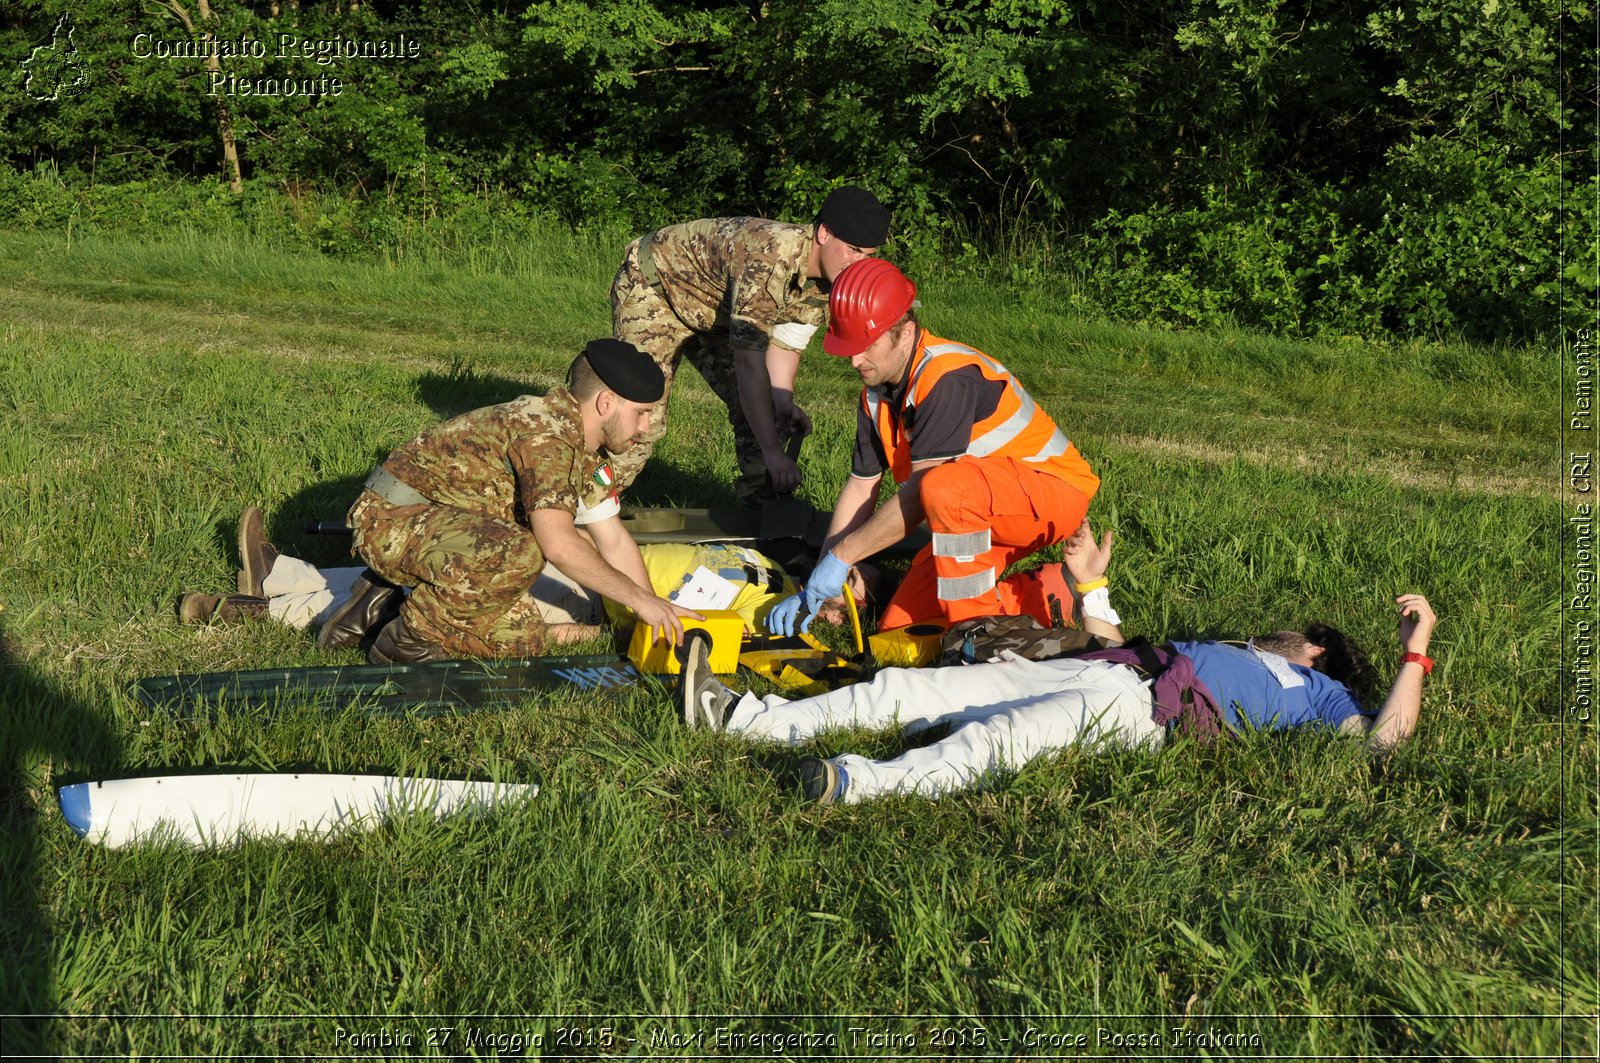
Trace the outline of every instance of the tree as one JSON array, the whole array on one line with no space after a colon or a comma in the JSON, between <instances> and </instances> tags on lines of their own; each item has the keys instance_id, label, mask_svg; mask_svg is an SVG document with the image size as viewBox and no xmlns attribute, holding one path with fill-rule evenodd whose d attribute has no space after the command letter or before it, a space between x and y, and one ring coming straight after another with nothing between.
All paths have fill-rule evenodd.
<instances>
[{"instance_id":1,"label":"tree","mask_svg":"<svg viewBox=\"0 0 1600 1063\"><path fill-rule=\"evenodd\" d=\"M180 21L192 39L200 41L204 50L204 65L208 73L220 77L222 71L217 39L213 31L213 18L209 0L196 0L203 28L198 31L189 11L180 0L154 0L158 7L170 13ZM243 182L233 124L225 96L220 94L216 96L217 125L222 147L224 169L232 192L237 195L243 192Z\"/></svg>"}]
</instances>

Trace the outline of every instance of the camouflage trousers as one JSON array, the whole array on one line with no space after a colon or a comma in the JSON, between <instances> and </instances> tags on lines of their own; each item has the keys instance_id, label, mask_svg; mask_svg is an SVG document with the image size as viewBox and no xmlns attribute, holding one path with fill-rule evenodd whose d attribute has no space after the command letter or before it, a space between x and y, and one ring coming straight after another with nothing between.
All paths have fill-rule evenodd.
<instances>
[{"instance_id":1,"label":"camouflage trousers","mask_svg":"<svg viewBox=\"0 0 1600 1063\"><path fill-rule=\"evenodd\" d=\"M759 445L745 417L739 397L735 362L727 337L694 332L680 320L660 291L647 283L638 265L638 240L628 247L627 256L614 281L611 294L614 336L639 348L654 359L666 375L667 390L651 412L651 429L644 439L614 458L611 466L619 491L634 482L657 443L666 434L671 386L682 359L688 358L726 408L734 436L735 455L740 470L734 486L739 499L750 504L774 496Z\"/></svg>"},{"instance_id":2,"label":"camouflage trousers","mask_svg":"<svg viewBox=\"0 0 1600 1063\"><path fill-rule=\"evenodd\" d=\"M529 589L546 563L532 532L519 525L450 506L429 504L395 507L369 490L364 490L347 517L354 532L354 546L365 563L387 580L412 589L400 610L407 627L417 636L439 645L454 655L474 657L521 657L541 654L546 642L546 623Z\"/></svg>"}]
</instances>

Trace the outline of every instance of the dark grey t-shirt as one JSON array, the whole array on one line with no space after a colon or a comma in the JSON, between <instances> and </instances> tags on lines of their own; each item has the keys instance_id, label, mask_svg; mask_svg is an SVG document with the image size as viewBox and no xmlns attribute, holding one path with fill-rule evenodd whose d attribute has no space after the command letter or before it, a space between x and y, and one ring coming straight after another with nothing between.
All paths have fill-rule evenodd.
<instances>
[{"instance_id":1,"label":"dark grey t-shirt","mask_svg":"<svg viewBox=\"0 0 1600 1063\"><path fill-rule=\"evenodd\" d=\"M906 417L904 429L911 441L912 462L952 458L965 454L971 442L973 426L995 413L1006 387L1005 381L987 379L976 365L949 371L939 379L920 404L900 413L900 402L904 385L880 388L881 401L887 403L893 417ZM851 474L862 478L876 478L886 471L888 463L885 449L876 426L867 414L865 404L858 403L858 425Z\"/></svg>"}]
</instances>

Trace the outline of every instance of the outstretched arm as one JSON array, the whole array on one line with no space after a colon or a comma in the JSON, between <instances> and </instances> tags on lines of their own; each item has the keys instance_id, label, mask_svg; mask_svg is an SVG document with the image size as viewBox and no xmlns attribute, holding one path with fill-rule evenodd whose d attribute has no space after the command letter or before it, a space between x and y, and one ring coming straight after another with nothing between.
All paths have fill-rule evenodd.
<instances>
[{"instance_id":1,"label":"outstretched arm","mask_svg":"<svg viewBox=\"0 0 1600 1063\"><path fill-rule=\"evenodd\" d=\"M826 539L826 547L830 548L867 522L875 511L882 475L874 477L861 477L851 476L842 487L835 506Z\"/></svg>"},{"instance_id":2,"label":"outstretched arm","mask_svg":"<svg viewBox=\"0 0 1600 1063\"><path fill-rule=\"evenodd\" d=\"M560 570L585 587L632 609L642 623L662 628L667 641L675 645L682 637L682 618L704 619L701 615L656 596L649 584L639 552L618 516L585 525L582 534L575 526L572 515L558 509L540 509L531 514L531 526L543 555Z\"/></svg>"},{"instance_id":3,"label":"outstretched arm","mask_svg":"<svg viewBox=\"0 0 1600 1063\"><path fill-rule=\"evenodd\" d=\"M837 553L839 544L872 522L881 475L871 478L851 476L841 491L833 513L823 555L809 577L804 590L781 601L767 614L766 626L769 631L784 636L794 636L796 625L804 633L824 600L841 592L851 563L840 559ZM830 585L836 577L839 585Z\"/></svg>"},{"instance_id":4,"label":"outstretched arm","mask_svg":"<svg viewBox=\"0 0 1600 1063\"><path fill-rule=\"evenodd\" d=\"M854 564L896 544L926 522L926 511L920 499L921 480L928 470L950 459L937 459L913 463L911 477L892 495L874 510L862 508L869 515L863 520L842 523L840 511L836 511L833 524L854 527L836 539L830 527L830 548L844 563ZM878 480L869 480L852 476L844 491L854 494L863 494L868 504L876 503Z\"/></svg>"},{"instance_id":5,"label":"outstretched arm","mask_svg":"<svg viewBox=\"0 0 1600 1063\"><path fill-rule=\"evenodd\" d=\"M1401 664L1391 689L1376 718L1358 717L1351 718L1368 724L1368 746L1375 752L1387 751L1397 747L1408 739L1414 731L1420 715L1422 689L1425 669L1421 662L1406 661ZM1426 657L1432 632L1437 618L1426 598L1419 594L1405 594L1396 599L1400 614L1399 633L1402 653Z\"/></svg>"},{"instance_id":6,"label":"outstretched arm","mask_svg":"<svg viewBox=\"0 0 1600 1063\"><path fill-rule=\"evenodd\" d=\"M1114 541L1114 531L1108 529L1097 545L1091 525L1086 518L1065 544L1064 565L1076 588L1084 586L1094 587L1079 600L1080 618L1084 631L1119 644L1125 641L1119 617L1110 605L1108 592L1104 584Z\"/></svg>"}]
</instances>

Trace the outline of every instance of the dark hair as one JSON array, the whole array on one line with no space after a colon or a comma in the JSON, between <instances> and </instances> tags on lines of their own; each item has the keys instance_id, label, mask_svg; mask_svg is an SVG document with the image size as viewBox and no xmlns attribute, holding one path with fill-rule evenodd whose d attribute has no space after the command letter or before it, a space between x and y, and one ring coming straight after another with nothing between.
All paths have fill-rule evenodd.
<instances>
[{"instance_id":1,"label":"dark hair","mask_svg":"<svg viewBox=\"0 0 1600 1063\"><path fill-rule=\"evenodd\" d=\"M567 390L582 403L606 387L584 354L579 354L571 364L567 378Z\"/></svg>"},{"instance_id":2,"label":"dark hair","mask_svg":"<svg viewBox=\"0 0 1600 1063\"><path fill-rule=\"evenodd\" d=\"M1308 626L1304 633L1307 641L1323 648L1323 652L1313 661L1313 668L1344 684L1361 704L1368 705L1378 691L1379 681L1377 671L1363 650L1337 629L1318 621Z\"/></svg>"},{"instance_id":3,"label":"dark hair","mask_svg":"<svg viewBox=\"0 0 1600 1063\"><path fill-rule=\"evenodd\" d=\"M914 327L920 327L920 323L917 315L915 305L911 308L908 308L904 315L893 325L886 331L890 331L898 333L908 324Z\"/></svg>"}]
</instances>

